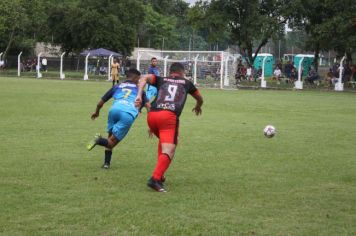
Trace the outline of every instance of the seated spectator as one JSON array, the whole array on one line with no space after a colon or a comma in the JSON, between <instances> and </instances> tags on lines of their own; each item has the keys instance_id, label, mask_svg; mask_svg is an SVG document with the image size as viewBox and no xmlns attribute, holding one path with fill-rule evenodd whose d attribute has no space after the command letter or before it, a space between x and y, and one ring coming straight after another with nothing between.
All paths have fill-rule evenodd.
<instances>
[{"instance_id":1,"label":"seated spectator","mask_svg":"<svg viewBox=\"0 0 356 236\"><path fill-rule=\"evenodd\" d=\"M279 82L280 84L281 78L282 73L279 67L277 66L274 71L273 74L272 80L276 80L278 84Z\"/></svg>"},{"instance_id":2,"label":"seated spectator","mask_svg":"<svg viewBox=\"0 0 356 236\"><path fill-rule=\"evenodd\" d=\"M262 75L262 69L260 66L259 68L255 74L254 77L254 81L257 82L257 80L261 80L262 78L261 79Z\"/></svg>"},{"instance_id":3,"label":"seated spectator","mask_svg":"<svg viewBox=\"0 0 356 236\"><path fill-rule=\"evenodd\" d=\"M247 69L246 70L246 78L248 81L252 81L253 79L252 69L251 65L248 65Z\"/></svg>"},{"instance_id":4,"label":"seated spectator","mask_svg":"<svg viewBox=\"0 0 356 236\"><path fill-rule=\"evenodd\" d=\"M297 72L295 67L294 66L291 70L291 72L288 78L289 83L293 83L298 79L297 76Z\"/></svg>"},{"instance_id":5,"label":"seated spectator","mask_svg":"<svg viewBox=\"0 0 356 236\"><path fill-rule=\"evenodd\" d=\"M336 78L334 76L331 69L330 69L328 73L327 72L325 81L327 86L331 87L334 83Z\"/></svg>"},{"instance_id":6,"label":"seated spectator","mask_svg":"<svg viewBox=\"0 0 356 236\"><path fill-rule=\"evenodd\" d=\"M107 74L107 67L101 66L99 69L99 73L100 75L104 75Z\"/></svg>"},{"instance_id":7,"label":"seated spectator","mask_svg":"<svg viewBox=\"0 0 356 236\"><path fill-rule=\"evenodd\" d=\"M313 83L319 79L319 75L317 73L314 69L309 69L309 70L306 80L309 84L315 84Z\"/></svg>"}]
</instances>

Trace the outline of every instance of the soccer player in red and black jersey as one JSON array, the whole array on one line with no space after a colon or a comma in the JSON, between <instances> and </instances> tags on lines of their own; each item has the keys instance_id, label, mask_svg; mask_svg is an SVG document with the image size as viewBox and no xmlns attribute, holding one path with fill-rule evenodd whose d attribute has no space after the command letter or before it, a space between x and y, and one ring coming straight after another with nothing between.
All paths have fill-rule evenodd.
<instances>
[{"instance_id":1,"label":"soccer player in red and black jersey","mask_svg":"<svg viewBox=\"0 0 356 236\"><path fill-rule=\"evenodd\" d=\"M191 81L185 79L185 75L184 66L180 63L173 63L170 68L170 75L167 77L161 77L151 74L142 76L140 81L138 93L136 99L136 105L139 106L142 102L142 95L143 89L147 83L148 83L158 88L158 94L152 104L150 112L148 113L147 120L150 131L159 138L158 149L158 160L152 176L148 181L147 185L158 192L166 192L163 183L165 179L164 174L168 168L174 156L177 143L179 124L179 117L185 104L188 93L196 100L196 104L192 111L197 115L201 115L202 111L203 98L198 90Z\"/></svg>"}]
</instances>

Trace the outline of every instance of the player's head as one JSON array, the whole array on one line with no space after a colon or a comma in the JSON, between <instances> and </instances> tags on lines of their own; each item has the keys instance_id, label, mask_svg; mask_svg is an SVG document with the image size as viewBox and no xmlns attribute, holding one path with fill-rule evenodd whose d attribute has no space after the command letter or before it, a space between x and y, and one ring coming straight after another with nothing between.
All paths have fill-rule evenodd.
<instances>
[{"instance_id":1,"label":"player's head","mask_svg":"<svg viewBox=\"0 0 356 236\"><path fill-rule=\"evenodd\" d=\"M185 69L183 64L178 62L173 63L170 67L170 74L178 74L183 77L185 76Z\"/></svg>"},{"instance_id":2,"label":"player's head","mask_svg":"<svg viewBox=\"0 0 356 236\"><path fill-rule=\"evenodd\" d=\"M152 57L151 60L151 64L153 67L157 66L158 62L156 57Z\"/></svg>"},{"instance_id":3,"label":"player's head","mask_svg":"<svg viewBox=\"0 0 356 236\"><path fill-rule=\"evenodd\" d=\"M127 79L132 81L136 83L139 81L141 73L136 69L133 68L129 69L126 73Z\"/></svg>"}]
</instances>

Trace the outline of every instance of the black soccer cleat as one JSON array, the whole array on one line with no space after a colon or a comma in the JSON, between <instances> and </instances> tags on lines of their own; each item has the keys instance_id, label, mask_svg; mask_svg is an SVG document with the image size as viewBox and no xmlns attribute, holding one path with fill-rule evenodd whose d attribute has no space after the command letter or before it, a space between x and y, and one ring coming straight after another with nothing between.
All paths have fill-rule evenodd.
<instances>
[{"instance_id":1,"label":"black soccer cleat","mask_svg":"<svg viewBox=\"0 0 356 236\"><path fill-rule=\"evenodd\" d=\"M147 184L147 186L153 189L158 192L167 192L164 187L161 181L158 181L154 179L153 178L152 176L148 181Z\"/></svg>"}]
</instances>

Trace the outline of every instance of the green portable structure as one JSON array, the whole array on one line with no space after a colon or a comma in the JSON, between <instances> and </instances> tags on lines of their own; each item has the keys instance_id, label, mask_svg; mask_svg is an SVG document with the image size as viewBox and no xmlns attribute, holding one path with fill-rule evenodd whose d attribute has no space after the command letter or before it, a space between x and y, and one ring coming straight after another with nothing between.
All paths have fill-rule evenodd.
<instances>
[{"instance_id":1,"label":"green portable structure","mask_svg":"<svg viewBox=\"0 0 356 236\"><path fill-rule=\"evenodd\" d=\"M272 76L273 72L274 58L272 54L266 53L259 53L261 54L257 54L257 56L255 60L253 65L256 71L261 68L262 70L262 66L263 60L266 56L267 58L265 62L264 75L267 76Z\"/></svg>"},{"instance_id":2,"label":"green portable structure","mask_svg":"<svg viewBox=\"0 0 356 236\"><path fill-rule=\"evenodd\" d=\"M294 56L294 66L298 71L299 69L299 63L302 58L304 58L302 64L302 66L303 74L301 75L306 76L308 74L310 66L311 66L314 60L314 55L308 54L298 54Z\"/></svg>"}]
</instances>

